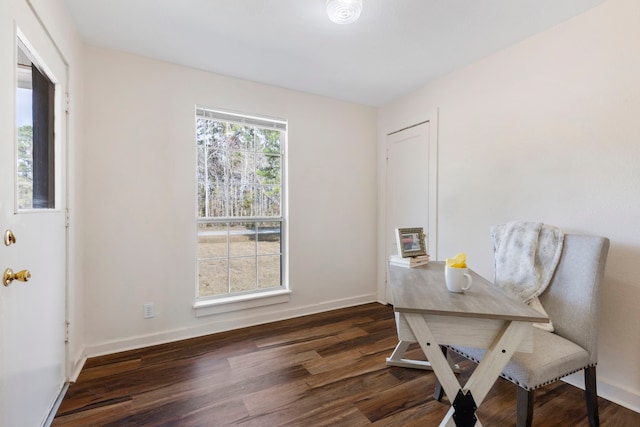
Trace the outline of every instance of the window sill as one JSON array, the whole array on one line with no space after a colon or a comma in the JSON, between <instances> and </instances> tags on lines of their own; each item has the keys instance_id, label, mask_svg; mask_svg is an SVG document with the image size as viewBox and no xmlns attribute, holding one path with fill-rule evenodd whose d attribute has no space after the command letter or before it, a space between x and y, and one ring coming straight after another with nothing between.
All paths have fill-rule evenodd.
<instances>
[{"instance_id":1,"label":"window sill","mask_svg":"<svg viewBox=\"0 0 640 427\"><path fill-rule=\"evenodd\" d=\"M212 300L196 301L193 306L196 317L201 317L253 308L282 303L289 302L291 290L283 289L260 293L237 296L234 296Z\"/></svg>"}]
</instances>

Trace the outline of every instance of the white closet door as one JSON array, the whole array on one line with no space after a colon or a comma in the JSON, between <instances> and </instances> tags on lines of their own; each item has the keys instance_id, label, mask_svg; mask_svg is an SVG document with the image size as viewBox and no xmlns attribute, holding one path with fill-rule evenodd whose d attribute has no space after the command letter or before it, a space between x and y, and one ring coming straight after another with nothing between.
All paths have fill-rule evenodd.
<instances>
[{"instance_id":1,"label":"white closet door","mask_svg":"<svg viewBox=\"0 0 640 427\"><path fill-rule=\"evenodd\" d=\"M424 231L428 234L429 226L429 163L429 132L430 123L426 122L392 134L387 137L386 204L385 238L386 246L386 260L393 254L397 253L395 234L395 228L423 227ZM393 302L387 285L386 296L388 302Z\"/></svg>"}]
</instances>

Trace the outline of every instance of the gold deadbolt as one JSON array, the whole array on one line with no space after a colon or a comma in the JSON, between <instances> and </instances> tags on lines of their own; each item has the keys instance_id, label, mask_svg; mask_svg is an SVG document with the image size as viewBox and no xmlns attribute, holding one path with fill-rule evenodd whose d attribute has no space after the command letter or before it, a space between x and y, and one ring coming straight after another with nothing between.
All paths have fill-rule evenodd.
<instances>
[{"instance_id":1,"label":"gold deadbolt","mask_svg":"<svg viewBox=\"0 0 640 427\"><path fill-rule=\"evenodd\" d=\"M16 243L16 238L12 231L8 229L7 229L4 234L4 242L6 246L9 246Z\"/></svg>"},{"instance_id":2,"label":"gold deadbolt","mask_svg":"<svg viewBox=\"0 0 640 427\"><path fill-rule=\"evenodd\" d=\"M3 281L4 286L8 286L14 281L12 280L17 280L21 282L28 282L31 277L31 273L27 270L22 270L16 273L14 273L12 269L8 268L4 270Z\"/></svg>"}]
</instances>

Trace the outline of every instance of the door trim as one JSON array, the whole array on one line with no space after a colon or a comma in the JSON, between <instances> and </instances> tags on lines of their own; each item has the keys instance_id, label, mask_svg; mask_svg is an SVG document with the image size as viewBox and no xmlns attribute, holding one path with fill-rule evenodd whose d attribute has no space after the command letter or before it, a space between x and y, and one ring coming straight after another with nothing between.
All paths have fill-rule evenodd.
<instances>
[{"instance_id":1,"label":"door trim","mask_svg":"<svg viewBox=\"0 0 640 427\"><path fill-rule=\"evenodd\" d=\"M429 215L428 220L429 226L427 248L432 260L438 260L438 204L439 200L438 187L438 168L439 160L438 156L439 146L439 108L435 108L426 115L426 119L396 130L379 133L378 156L378 193L379 197L378 208L379 215L378 226L377 281L377 296L378 302L385 304L389 303L386 296L387 281L386 238L386 225L387 191L386 187L387 175L386 155L388 148L387 137L407 129L424 124L429 122L429 145L428 149L429 175L428 202Z\"/></svg>"},{"instance_id":2,"label":"door trim","mask_svg":"<svg viewBox=\"0 0 640 427\"><path fill-rule=\"evenodd\" d=\"M426 120L406 127L400 129L389 133L388 132L387 137L404 131L430 122L430 120Z\"/></svg>"}]
</instances>

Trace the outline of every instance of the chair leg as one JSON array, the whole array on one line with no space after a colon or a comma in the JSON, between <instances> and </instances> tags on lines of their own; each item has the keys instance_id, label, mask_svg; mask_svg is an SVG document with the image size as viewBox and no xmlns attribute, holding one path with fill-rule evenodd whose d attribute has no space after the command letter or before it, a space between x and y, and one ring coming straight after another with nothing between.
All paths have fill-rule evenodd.
<instances>
[{"instance_id":1,"label":"chair leg","mask_svg":"<svg viewBox=\"0 0 640 427\"><path fill-rule=\"evenodd\" d=\"M436 377L435 383L435 387L433 396L434 400L439 401L441 401L444 395L444 391L441 384L440 383Z\"/></svg>"},{"instance_id":2,"label":"chair leg","mask_svg":"<svg viewBox=\"0 0 640 427\"><path fill-rule=\"evenodd\" d=\"M444 395L444 389L443 389L441 384L436 377L435 384L434 394L433 396L435 400L440 401L441 401ZM447 349L446 347L441 345L440 347L442 352L446 359L447 355Z\"/></svg>"},{"instance_id":3,"label":"chair leg","mask_svg":"<svg viewBox=\"0 0 640 427\"><path fill-rule=\"evenodd\" d=\"M532 423L533 413L533 391L529 391L523 388L518 386L517 389L517 410L516 427L531 427Z\"/></svg>"},{"instance_id":4,"label":"chair leg","mask_svg":"<svg viewBox=\"0 0 640 427\"><path fill-rule=\"evenodd\" d=\"M599 414L597 398L596 375L596 366L584 368L585 380L585 394L587 406L587 412L590 427L599 427Z\"/></svg>"}]
</instances>

